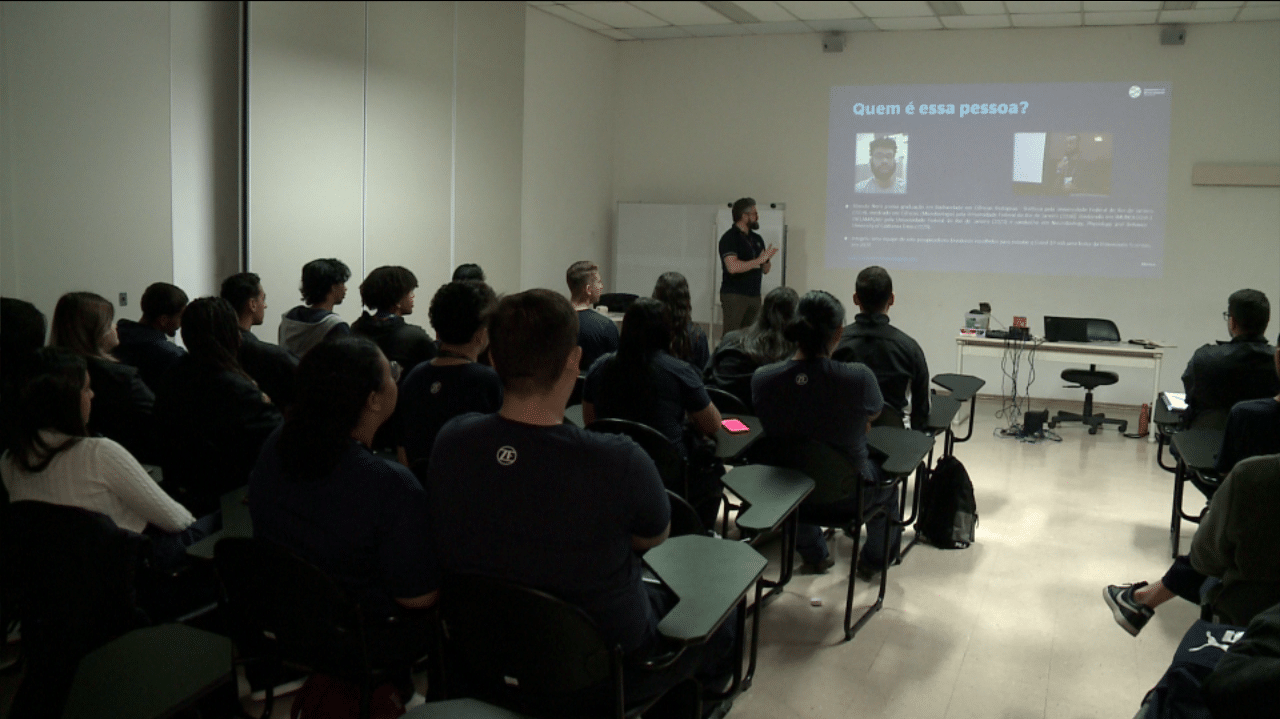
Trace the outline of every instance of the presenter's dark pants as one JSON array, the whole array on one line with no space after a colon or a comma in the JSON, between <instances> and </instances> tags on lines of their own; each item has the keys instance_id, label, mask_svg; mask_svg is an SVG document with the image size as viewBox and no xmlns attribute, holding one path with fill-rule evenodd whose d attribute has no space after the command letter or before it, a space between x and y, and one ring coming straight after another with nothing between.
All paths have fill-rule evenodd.
<instances>
[{"instance_id":1,"label":"presenter's dark pants","mask_svg":"<svg viewBox=\"0 0 1280 719\"><path fill-rule=\"evenodd\" d=\"M751 296L729 293L721 293L720 297L723 311L723 333L727 333L732 331L750 326L754 321L760 311L761 303L760 295Z\"/></svg>"}]
</instances>

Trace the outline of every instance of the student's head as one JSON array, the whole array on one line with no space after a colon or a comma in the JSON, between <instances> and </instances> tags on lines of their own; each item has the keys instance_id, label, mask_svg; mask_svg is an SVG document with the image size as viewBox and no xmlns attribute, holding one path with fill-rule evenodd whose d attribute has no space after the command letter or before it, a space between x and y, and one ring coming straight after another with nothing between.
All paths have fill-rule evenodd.
<instances>
[{"instance_id":1,"label":"student's head","mask_svg":"<svg viewBox=\"0 0 1280 719\"><path fill-rule=\"evenodd\" d=\"M737 223L746 218L750 229L758 229L758 218L756 210L756 202L753 198L747 197L739 199L732 204L731 211L733 222Z\"/></svg>"},{"instance_id":2,"label":"student's head","mask_svg":"<svg viewBox=\"0 0 1280 719\"><path fill-rule=\"evenodd\" d=\"M471 280L485 282L486 278L482 269L478 264L472 263L466 263L458 266L454 271L452 277L452 281L466 281Z\"/></svg>"},{"instance_id":3,"label":"student's head","mask_svg":"<svg viewBox=\"0 0 1280 719\"><path fill-rule=\"evenodd\" d=\"M194 360L215 368L235 372L241 372L237 357L241 338L237 315L228 301L220 297L205 297L194 300L187 306L181 330L183 343Z\"/></svg>"},{"instance_id":4,"label":"student's head","mask_svg":"<svg viewBox=\"0 0 1280 719\"><path fill-rule=\"evenodd\" d=\"M15 418L8 448L17 462L31 471L42 471L57 452L70 446L74 441L54 446L48 445L40 435L40 430L53 430L74 438L86 436L93 394L89 384L86 361L78 354L64 347L46 347L35 352L27 376L17 391Z\"/></svg>"},{"instance_id":5,"label":"student's head","mask_svg":"<svg viewBox=\"0 0 1280 719\"><path fill-rule=\"evenodd\" d=\"M889 273L881 266L871 266L862 270L856 278L854 302L863 312L872 314L883 313L892 305L894 297L892 281Z\"/></svg>"},{"instance_id":6,"label":"student's head","mask_svg":"<svg viewBox=\"0 0 1280 719\"><path fill-rule=\"evenodd\" d=\"M768 364L788 357L795 352L795 344L785 338L785 328L794 317L799 298L795 290L788 287L777 287L766 294L762 302L761 309L752 325L746 330L742 342L742 349L759 364Z\"/></svg>"},{"instance_id":7,"label":"student's head","mask_svg":"<svg viewBox=\"0 0 1280 719\"><path fill-rule=\"evenodd\" d=\"M577 375L581 349L578 345L579 318L569 301L561 294L546 289L536 289L500 298L489 324L491 359L507 393L522 396L544 395L552 392L568 372L571 379Z\"/></svg>"},{"instance_id":8,"label":"student's head","mask_svg":"<svg viewBox=\"0 0 1280 719\"><path fill-rule=\"evenodd\" d=\"M626 310L620 335L618 355L622 358L635 360L646 359L655 352L668 350L670 346L671 336L666 317L666 309L662 303L652 298L639 298Z\"/></svg>"},{"instance_id":9,"label":"student's head","mask_svg":"<svg viewBox=\"0 0 1280 719\"><path fill-rule=\"evenodd\" d=\"M1270 318L1270 307L1268 299L1261 291L1250 289L1242 289L1231 294L1228 303L1228 316L1234 328L1233 335L1253 336L1265 334Z\"/></svg>"},{"instance_id":10,"label":"student's head","mask_svg":"<svg viewBox=\"0 0 1280 719\"><path fill-rule=\"evenodd\" d=\"M476 339L478 333L483 335L484 344L487 344L487 332L482 332L486 327L497 300L493 291L487 284L477 281L458 281L444 284L437 290L429 306L429 320L440 342L451 345L465 345Z\"/></svg>"},{"instance_id":11,"label":"student's head","mask_svg":"<svg viewBox=\"0 0 1280 719\"><path fill-rule=\"evenodd\" d=\"M573 302L596 302L599 298L603 291L603 284L599 274L599 269L597 264L584 260L571 264L566 272L566 280Z\"/></svg>"},{"instance_id":12,"label":"student's head","mask_svg":"<svg viewBox=\"0 0 1280 719\"><path fill-rule=\"evenodd\" d=\"M389 363L374 343L362 337L344 337L321 343L304 355L297 368L295 402L289 409L281 434L279 446L286 472L296 480L309 481L324 477L334 468L353 440L352 434L362 422L382 424L394 409L397 393Z\"/></svg>"},{"instance_id":13,"label":"student's head","mask_svg":"<svg viewBox=\"0 0 1280 719\"><path fill-rule=\"evenodd\" d=\"M157 282L147 287L142 296L140 302L142 313L142 323L160 329L171 337L180 329L183 312L188 302L188 297L182 289L169 283Z\"/></svg>"},{"instance_id":14,"label":"student's head","mask_svg":"<svg viewBox=\"0 0 1280 719\"><path fill-rule=\"evenodd\" d=\"M665 309L668 327L671 335L671 353L678 358L688 360L692 359L692 344L689 334L689 328L692 322L692 303L687 279L680 272L666 272L660 276L653 290L653 298L661 302Z\"/></svg>"},{"instance_id":15,"label":"student's head","mask_svg":"<svg viewBox=\"0 0 1280 719\"><path fill-rule=\"evenodd\" d=\"M119 344L114 322L114 309L110 302L101 296L90 292L72 292L63 295L56 303L50 335L50 345L69 349L83 356L104 359L111 359L108 353Z\"/></svg>"},{"instance_id":16,"label":"student's head","mask_svg":"<svg viewBox=\"0 0 1280 719\"><path fill-rule=\"evenodd\" d=\"M844 325L845 311L839 300L829 293L821 290L814 290L805 294L799 301L795 317L788 324L784 334L788 340L796 343L800 351L810 358L827 357L839 337Z\"/></svg>"},{"instance_id":17,"label":"student's head","mask_svg":"<svg viewBox=\"0 0 1280 719\"><path fill-rule=\"evenodd\" d=\"M332 294L335 304L340 304L345 297L346 291L345 283L352 275L347 265L338 259L331 258L314 260L303 265L300 291L304 302L308 305L317 305L326 302Z\"/></svg>"},{"instance_id":18,"label":"student's head","mask_svg":"<svg viewBox=\"0 0 1280 719\"><path fill-rule=\"evenodd\" d=\"M0 298L0 366L7 376L14 359L21 357L28 357L45 344L46 330L45 317L34 305L23 300L7 298Z\"/></svg>"},{"instance_id":19,"label":"student's head","mask_svg":"<svg viewBox=\"0 0 1280 719\"><path fill-rule=\"evenodd\" d=\"M261 284L259 275L251 272L243 272L231 276L225 279L221 286L220 296L230 304L239 318L248 318L251 325L261 325L264 321L267 307L265 291Z\"/></svg>"},{"instance_id":20,"label":"student's head","mask_svg":"<svg viewBox=\"0 0 1280 719\"><path fill-rule=\"evenodd\" d=\"M390 312L400 315L407 315L412 313L414 306L414 290L419 286L416 277L409 269L399 266L383 266L373 270L359 287L362 302L365 306L378 312Z\"/></svg>"},{"instance_id":21,"label":"student's head","mask_svg":"<svg viewBox=\"0 0 1280 719\"><path fill-rule=\"evenodd\" d=\"M897 144L892 138L882 137L871 141L869 146L870 154L870 168L876 179L885 180L893 176L896 169Z\"/></svg>"}]
</instances>

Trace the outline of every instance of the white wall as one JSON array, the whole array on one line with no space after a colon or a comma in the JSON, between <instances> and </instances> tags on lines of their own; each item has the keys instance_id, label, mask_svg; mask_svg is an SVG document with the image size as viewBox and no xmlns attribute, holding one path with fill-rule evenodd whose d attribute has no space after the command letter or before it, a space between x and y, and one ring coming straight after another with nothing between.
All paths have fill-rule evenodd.
<instances>
[{"instance_id":1,"label":"white wall","mask_svg":"<svg viewBox=\"0 0 1280 719\"><path fill-rule=\"evenodd\" d=\"M0 119L0 141L4 149L0 186L2 271L0 292L31 301L49 318L58 297L67 291L88 290L115 300L119 292L129 293L129 307L117 309L117 316L137 318L141 293L150 282L172 279L173 249L171 240L169 2L88 3L4 3L0 8L3 113Z\"/></svg>"},{"instance_id":2,"label":"white wall","mask_svg":"<svg viewBox=\"0 0 1280 719\"><path fill-rule=\"evenodd\" d=\"M49 316L60 294L77 290L94 291L116 301L120 292L128 292L128 306L117 308L117 317L138 318L141 293L150 282L170 281L184 288L191 297L216 293L218 279L238 266L239 3L219 2L3 3L0 7L0 46L4 72L0 93L0 292L32 301Z\"/></svg>"},{"instance_id":3,"label":"white wall","mask_svg":"<svg viewBox=\"0 0 1280 719\"><path fill-rule=\"evenodd\" d=\"M599 264L609 292L615 268L609 267L614 206L614 160L616 91L619 45L611 40L532 8L527 12L524 99L521 266L520 288L544 287L567 293L563 272L575 261L589 259Z\"/></svg>"},{"instance_id":4,"label":"white wall","mask_svg":"<svg viewBox=\"0 0 1280 719\"><path fill-rule=\"evenodd\" d=\"M761 202L786 202L789 225L789 284L801 290L819 288L833 292L850 306L856 272L824 269L828 99L832 85L1169 80L1174 87L1165 277L1160 280L1114 280L896 271L894 322L921 341L934 372L954 371L954 335L964 312L985 299L1006 323L1013 314L1028 316L1038 326L1044 314L1111 317L1125 336L1163 339L1178 344L1166 361L1161 386L1176 388L1183 365L1197 345L1227 335L1220 316L1229 293L1244 286L1262 290L1280 307L1280 196L1275 188L1192 188L1190 172L1195 161L1277 162L1280 153L1280 23L1191 25L1186 46L1160 46L1155 27L860 33L851 35L844 54L823 54L817 35L746 37L621 43L617 96L615 195L618 200L678 203L723 203L748 194ZM1097 400L1137 404L1146 398L1151 376L1127 369L1118 388L1100 390ZM1063 390L1057 376L1063 365L1043 365L1032 395L1080 399L1080 390ZM965 366L998 390L999 368L995 361Z\"/></svg>"}]
</instances>

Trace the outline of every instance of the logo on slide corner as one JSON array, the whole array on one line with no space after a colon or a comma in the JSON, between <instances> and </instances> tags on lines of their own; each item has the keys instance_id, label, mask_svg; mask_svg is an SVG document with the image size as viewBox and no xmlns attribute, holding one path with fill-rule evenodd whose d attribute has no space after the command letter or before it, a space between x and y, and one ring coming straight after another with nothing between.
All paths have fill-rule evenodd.
<instances>
[{"instance_id":1,"label":"logo on slide corner","mask_svg":"<svg viewBox=\"0 0 1280 719\"><path fill-rule=\"evenodd\" d=\"M509 466L515 463L517 456L517 452L515 448L509 445L499 448L496 457L498 463L503 466Z\"/></svg>"},{"instance_id":2,"label":"logo on slide corner","mask_svg":"<svg viewBox=\"0 0 1280 719\"><path fill-rule=\"evenodd\" d=\"M802 373L798 373L795 378L795 383L799 386L803 386L807 384L809 379L806 374Z\"/></svg>"},{"instance_id":3,"label":"logo on slide corner","mask_svg":"<svg viewBox=\"0 0 1280 719\"><path fill-rule=\"evenodd\" d=\"M1135 85L1129 88L1129 96L1134 99L1136 99L1142 96L1142 90L1139 86Z\"/></svg>"}]
</instances>

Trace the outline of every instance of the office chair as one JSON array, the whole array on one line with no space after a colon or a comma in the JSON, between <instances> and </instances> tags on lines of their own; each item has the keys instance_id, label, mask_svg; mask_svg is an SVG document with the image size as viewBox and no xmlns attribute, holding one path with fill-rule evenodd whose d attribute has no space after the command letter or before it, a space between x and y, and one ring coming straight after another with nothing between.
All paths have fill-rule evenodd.
<instances>
[{"instance_id":1,"label":"office chair","mask_svg":"<svg viewBox=\"0 0 1280 719\"><path fill-rule=\"evenodd\" d=\"M1097 370L1095 365L1091 364L1089 369L1070 368L1062 371L1061 376L1063 380L1074 383L1066 387L1083 388L1087 390L1082 414L1060 411L1048 423L1050 429L1063 422L1081 422L1089 426L1088 434L1095 435L1100 426L1106 424L1118 425L1118 431L1122 433L1127 430L1127 420L1108 418L1103 414L1092 413L1093 401L1093 390L1100 386L1116 384L1119 378L1117 373ZM1120 342L1119 330L1113 321L1103 319L1089 318L1086 322L1087 342Z\"/></svg>"}]
</instances>

